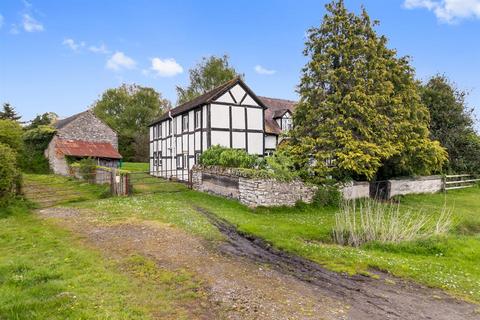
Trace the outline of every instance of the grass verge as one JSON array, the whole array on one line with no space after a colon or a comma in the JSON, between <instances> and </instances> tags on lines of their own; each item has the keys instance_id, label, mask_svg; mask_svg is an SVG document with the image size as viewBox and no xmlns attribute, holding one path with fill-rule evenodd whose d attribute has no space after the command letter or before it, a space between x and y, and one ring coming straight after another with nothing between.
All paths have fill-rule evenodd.
<instances>
[{"instance_id":1,"label":"grass verge","mask_svg":"<svg viewBox=\"0 0 480 320\"><path fill-rule=\"evenodd\" d=\"M200 206L231 222L242 231L258 236L280 249L297 254L317 262L334 271L349 273L368 273L372 268L384 270L398 276L408 278L430 286L442 288L456 295L480 303L480 235L476 233L460 233L458 227L467 223L475 226L479 220L480 188L472 188L467 190L450 191L447 195L447 205L453 210L454 226L453 231L444 236L422 240L389 244L369 243L356 248L337 245L332 242L332 229L337 208L317 208L305 205L292 208L260 208L252 210L234 201L189 190L173 193L164 193L128 198L107 199L79 204L80 206L94 209L105 214L100 218L109 221L126 219L132 216L143 219L156 220L176 225L188 231L215 240L219 234L191 207ZM401 202L404 208L429 210L440 213L444 205L445 194L406 196Z\"/></svg>"},{"instance_id":2,"label":"grass verge","mask_svg":"<svg viewBox=\"0 0 480 320\"><path fill-rule=\"evenodd\" d=\"M180 270L170 271L159 268L150 260L141 256L133 256L124 258L106 259L98 252L84 246L80 240L70 233L32 215L29 206L24 202L18 201L9 207L0 209L0 319L147 319L151 318L168 319L189 319L189 308L201 294L200 285L189 273Z\"/></svg>"}]
</instances>

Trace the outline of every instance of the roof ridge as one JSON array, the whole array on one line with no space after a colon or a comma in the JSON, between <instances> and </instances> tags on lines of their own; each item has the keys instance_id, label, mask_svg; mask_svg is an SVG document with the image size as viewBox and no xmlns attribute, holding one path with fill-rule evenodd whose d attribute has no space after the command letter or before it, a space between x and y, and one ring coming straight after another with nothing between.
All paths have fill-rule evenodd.
<instances>
[{"instance_id":1,"label":"roof ridge","mask_svg":"<svg viewBox=\"0 0 480 320\"><path fill-rule=\"evenodd\" d=\"M258 98L270 99L275 100L279 100L286 101L294 103L298 103L298 101L288 99L280 98L276 98L264 96L257 95Z\"/></svg>"}]
</instances>

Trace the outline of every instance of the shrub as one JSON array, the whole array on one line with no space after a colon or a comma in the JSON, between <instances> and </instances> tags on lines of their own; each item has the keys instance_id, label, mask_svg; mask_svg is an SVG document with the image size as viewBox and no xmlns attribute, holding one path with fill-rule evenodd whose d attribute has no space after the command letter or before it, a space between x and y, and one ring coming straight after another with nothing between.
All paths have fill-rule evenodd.
<instances>
[{"instance_id":1,"label":"shrub","mask_svg":"<svg viewBox=\"0 0 480 320\"><path fill-rule=\"evenodd\" d=\"M215 165L219 165L221 152L222 153L225 149L225 148L224 148L217 145L211 147L200 155L199 162L201 164L207 166Z\"/></svg>"},{"instance_id":2,"label":"shrub","mask_svg":"<svg viewBox=\"0 0 480 320\"><path fill-rule=\"evenodd\" d=\"M287 153L282 150L277 150L274 154L265 158L266 162L266 167L273 172L273 175L279 180L286 181L290 181L299 177L298 171L293 168L293 161L291 157Z\"/></svg>"},{"instance_id":3,"label":"shrub","mask_svg":"<svg viewBox=\"0 0 480 320\"><path fill-rule=\"evenodd\" d=\"M8 146L16 152L19 153L21 152L23 144L22 135L23 132L21 126L16 121L8 120L0 120L0 142Z\"/></svg>"},{"instance_id":4,"label":"shrub","mask_svg":"<svg viewBox=\"0 0 480 320\"><path fill-rule=\"evenodd\" d=\"M94 159L90 158L85 158L78 161L78 163L79 173L82 178L83 179L89 182L93 183L95 180L96 166L97 168L96 162Z\"/></svg>"},{"instance_id":5,"label":"shrub","mask_svg":"<svg viewBox=\"0 0 480 320\"><path fill-rule=\"evenodd\" d=\"M233 149L223 147L216 145L218 146L213 146L203 153L200 157L199 163L207 166L214 165L226 167L241 168L254 168L257 162L258 156L248 154L245 150Z\"/></svg>"},{"instance_id":6,"label":"shrub","mask_svg":"<svg viewBox=\"0 0 480 320\"><path fill-rule=\"evenodd\" d=\"M226 167L243 168L253 168L255 165L257 160L257 156L248 154L245 150L231 149L225 149L220 155L219 161L219 165Z\"/></svg>"},{"instance_id":7,"label":"shrub","mask_svg":"<svg viewBox=\"0 0 480 320\"><path fill-rule=\"evenodd\" d=\"M359 202L351 201L344 202L338 211L335 216L335 223L333 231L333 237L335 242L342 245L360 246L365 243L371 242L388 243L398 243L404 241L412 241L416 240L427 239L432 236L446 233L450 229L451 223L451 212L444 207L440 214L436 217L429 215L424 212L413 212L409 210L400 210L400 204L384 204L370 199Z\"/></svg>"},{"instance_id":8,"label":"shrub","mask_svg":"<svg viewBox=\"0 0 480 320\"><path fill-rule=\"evenodd\" d=\"M0 143L0 207L5 205L8 201L15 193L20 187L21 180L20 179L20 173L17 168L16 161L16 154L7 144Z\"/></svg>"},{"instance_id":9,"label":"shrub","mask_svg":"<svg viewBox=\"0 0 480 320\"><path fill-rule=\"evenodd\" d=\"M335 185L319 185L312 202L314 206L323 207L339 207L342 197L341 193Z\"/></svg>"}]
</instances>

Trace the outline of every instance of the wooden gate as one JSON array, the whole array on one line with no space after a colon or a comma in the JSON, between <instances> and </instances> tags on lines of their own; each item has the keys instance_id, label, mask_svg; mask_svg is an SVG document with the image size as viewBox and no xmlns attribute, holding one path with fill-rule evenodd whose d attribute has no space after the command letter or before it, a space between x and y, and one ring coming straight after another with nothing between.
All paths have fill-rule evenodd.
<instances>
[{"instance_id":1,"label":"wooden gate","mask_svg":"<svg viewBox=\"0 0 480 320\"><path fill-rule=\"evenodd\" d=\"M461 174L457 175L446 175L444 178L444 190L448 190L461 189L475 186L480 180L480 179L475 178L473 175L469 174Z\"/></svg>"}]
</instances>

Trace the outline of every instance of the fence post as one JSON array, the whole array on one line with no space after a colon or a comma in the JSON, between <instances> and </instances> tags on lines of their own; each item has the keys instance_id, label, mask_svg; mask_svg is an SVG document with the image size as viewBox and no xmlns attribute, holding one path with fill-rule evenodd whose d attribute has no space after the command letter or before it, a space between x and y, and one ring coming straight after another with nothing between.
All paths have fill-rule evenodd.
<instances>
[{"instance_id":1,"label":"fence post","mask_svg":"<svg viewBox=\"0 0 480 320\"><path fill-rule=\"evenodd\" d=\"M116 168L112 168L110 171L110 192L113 197L115 194L115 171L114 173L115 169Z\"/></svg>"}]
</instances>

